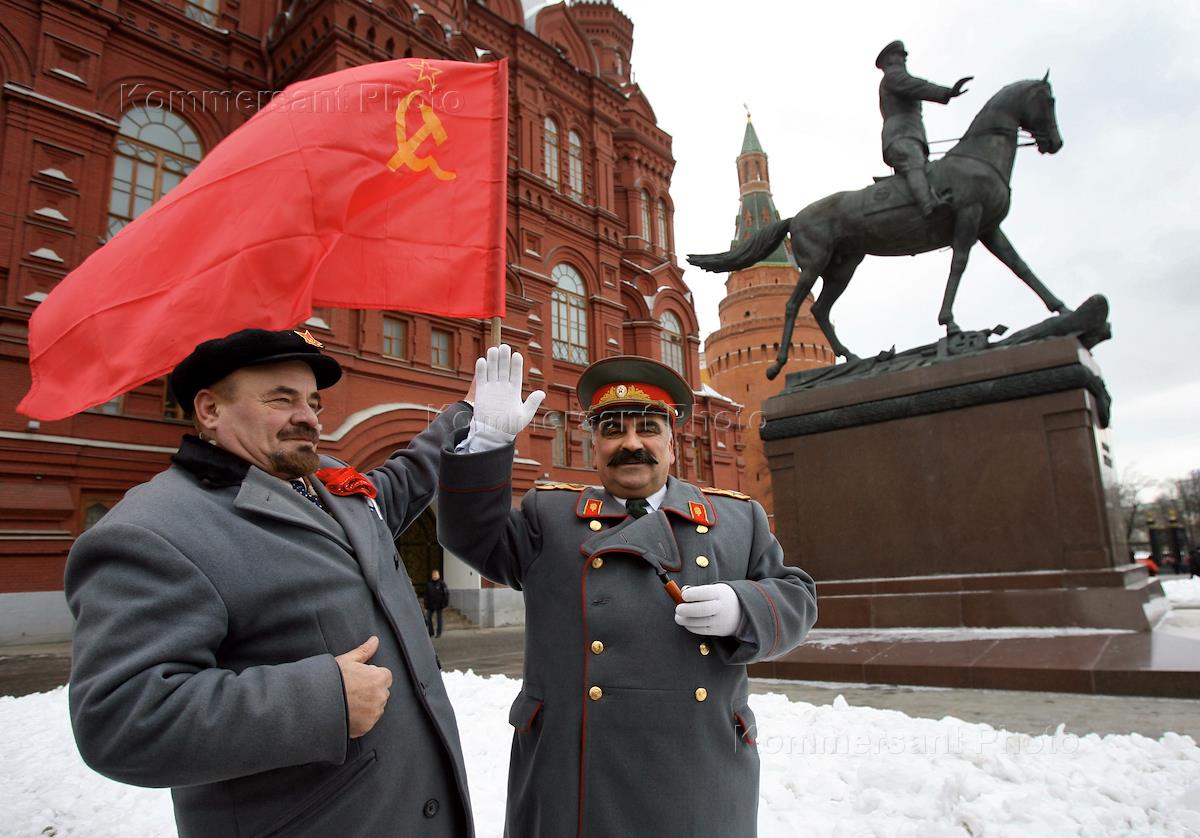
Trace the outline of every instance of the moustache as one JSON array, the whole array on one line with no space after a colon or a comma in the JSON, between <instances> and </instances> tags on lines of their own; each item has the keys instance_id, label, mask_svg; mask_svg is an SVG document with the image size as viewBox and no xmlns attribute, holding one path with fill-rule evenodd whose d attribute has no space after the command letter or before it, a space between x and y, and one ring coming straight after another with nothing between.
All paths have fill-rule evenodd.
<instances>
[{"instance_id":1,"label":"moustache","mask_svg":"<svg viewBox=\"0 0 1200 838\"><path fill-rule=\"evenodd\" d=\"M609 460L608 465L612 467L628 464L636 464L657 465L658 461L647 449L641 449L634 451L622 450L618 452Z\"/></svg>"},{"instance_id":2,"label":"moustache","mask_svg":"<svg viewBox=\"0 0 1200 838\"><path fill-rule=\"evenodd\" d=\"M319 434L315 429L307 428L295 428L282 431L278 434L278 439L282 441L293 440L301 440L316 444L319 439Z\"/></svg>"}]
</instances>

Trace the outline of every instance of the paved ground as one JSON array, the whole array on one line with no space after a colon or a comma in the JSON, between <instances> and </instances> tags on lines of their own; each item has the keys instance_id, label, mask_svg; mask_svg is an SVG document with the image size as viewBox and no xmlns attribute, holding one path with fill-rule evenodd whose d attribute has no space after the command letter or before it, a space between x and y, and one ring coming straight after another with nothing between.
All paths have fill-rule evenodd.
<instances>
[{"instance_id":1,"label":"paved ground","mask_svg":"<svg viewBox=\"0 0 1200 838\"><path fill-rule=\"evenodd\" d=\"M752 679L752 690L757 693L778 692L797 700L817 704L830 704L839 693L851 704L901 711L912 716L938 718L949 716L1031 734L1044 733L1065 722L1068 733L1125 734L1135 732L1155 738L1170 730L1200 740L1200 698L1189 700L993 690L973 690ZM520 678L523 655L523 627L491 629L449 630L434 642L444 669L470 669L479 675L502 674ZM0 648L0 695L20 695L51 689L66 682L69 670L69 644L54 644L39 646ZM1184 631L1195 630L1191 624Z\"/></svg>"},{"instance_id":2,"label":"paved ground","mask_svg":"<svg viewBox=\"0 0 1200 838\"><path fill-rule=\"evenodd\" d=\"M1200 742L1200 699L1184 700L1115 696L1091 696L1065 693L954 689L751 679L751 690L756 693L780 692L792 699L817 704L830 704L840 693L850 704L897 710L913 716L939 719L948 716L1031 734L1050 732L1061 722L1069 733L1138 733L1156 738L1168 731L1191 735ZM445 634L435 642L444 669L472 669L478 674L503 674L520 678L523 655L523 631L522 627L464 631Z\"/></svg>"}]
</instances>

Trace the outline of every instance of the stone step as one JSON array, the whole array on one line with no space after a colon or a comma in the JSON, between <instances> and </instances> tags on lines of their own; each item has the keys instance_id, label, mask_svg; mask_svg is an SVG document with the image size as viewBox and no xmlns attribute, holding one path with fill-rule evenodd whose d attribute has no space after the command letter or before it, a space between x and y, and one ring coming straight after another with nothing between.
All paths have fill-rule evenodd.
<instances>
[{"instance_id":1,"label":"stone step","mask_svg":"<svg viewBox=\"0 0 1200 838\"><path fill-rule=\"evenodd\" d=\"M471 622L462 612L450 607L446 607L442 612L443 622L443 631L454 631L479 628L478 626Z\"/></svg>"}]
</instances>

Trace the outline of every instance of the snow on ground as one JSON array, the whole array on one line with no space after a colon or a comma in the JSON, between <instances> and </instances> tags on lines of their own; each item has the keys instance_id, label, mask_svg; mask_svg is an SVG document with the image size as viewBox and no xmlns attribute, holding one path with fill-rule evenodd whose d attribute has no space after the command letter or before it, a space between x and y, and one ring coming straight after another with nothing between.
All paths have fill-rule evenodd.
<instances>
[{"instance_id":1,"label":"snow on ground","mask_svg":"<svg viewBox=\"0 0 1200 838\"><path fill-rule=\"evenodd\" d=\"M1173 605L1187 604L1192 605L1200 605L1200 577L1192 576L1188 578L1166 579L1159 576L1165 595Z\"/></svg>"},{"instance_id":2,"label":"snow on ground","mask_svg":"<svg viewBox=\"0 0 1200 838\"><path fill-rule=\"evenodd\" d=\"M1200 835L1200 749L1192 738L1169 733L1156 741L1138 735L1078 736L1062 733L1030 737L948 717L938 720L912 718L902 713L848 705L840 696L831 704L818 706L771 694L750 696L757 717L762 768L759 825L761 838L883 836L1030 838L1080 836L1191 836ZM155 838L175 835L168 792L124 786L99 777L80 763L69 729L65 687L54 691L20 698L0 697L0 834L25 838ZM519 680L451 671L444 678L458 715L480 838L496 838L502 834L505 785L511 730L506 721L509 704L519 689ZM691 778L718 787L720 778Z\"/></svg>"},{"instance_id":3,"label":"snow on ground","mask_svg":"<svg viewBox=\"0 0 1200 838\"><path fill-rule=\"evenodd\" d=\"M869 642L949 642L971 640L996 640L1020 638L1038 638L1100 634L1110 634L1133 633L1132 630L1076 627L1035 627L979 628L955 627L947 628L844 629L812 629L803 643L807 645L822 647L859 644Z\"/></svg>"}]
</instances>

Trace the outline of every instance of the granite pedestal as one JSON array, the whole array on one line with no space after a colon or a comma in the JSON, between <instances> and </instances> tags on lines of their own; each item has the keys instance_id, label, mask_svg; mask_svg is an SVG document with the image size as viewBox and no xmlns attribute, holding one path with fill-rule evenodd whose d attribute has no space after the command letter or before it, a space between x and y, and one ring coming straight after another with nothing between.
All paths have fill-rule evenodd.
<instances>
[{"instance_id":1,"label":"granite pedestal","mask_svg":"<svg viewBox=\"0 0 1200 838\"><path fill-rule=\"evenodd\" d=\"M985 351L868 377L788 389L765 402L763 435L774 486L776 532L788 558L817 579L821 627L961 626L965 627L1062 626L1150 630L1167 608L1159 584L1131 562L1115 506L1113 462L1107 436L1107 396L1093 357L1073 336Z\"/></svg>"}]
</instances>

